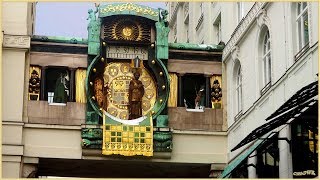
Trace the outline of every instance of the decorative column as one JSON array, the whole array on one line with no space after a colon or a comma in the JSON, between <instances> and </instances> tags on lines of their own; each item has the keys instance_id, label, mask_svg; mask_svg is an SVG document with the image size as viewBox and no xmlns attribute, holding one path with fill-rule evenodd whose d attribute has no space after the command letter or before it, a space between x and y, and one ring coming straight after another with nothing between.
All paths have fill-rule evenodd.
<instances>
[{"instance_id":1,"label":"decorative column","mask_svg":"<svg viewBox=\"0 0 320 180\"><path fill-rule=\"evenodd\" d=\"M290 125L288 125L280 131L278 136L279 138L278 142L279 152L279 178L293 178L292 158L292 154L289 143L281 138L288 138L288 140L291 140L291 129Z\"/></svg>"},{"instance_id":2,"label":"decorative column","mask_svg":"<svg viewBox=\"0 0 320 180\"><path fill-rule=\"evenodd\" d=\"M75 74L76 68L69 68L70 72L70 85L69 98L69 102L75 102Z\"/></svg>"},{"instance_id":3,"label":"decorative column","mask_svg":"<svg viewBox=\"0 0 320 180\"><path fill-rule=\"evenodd\" d=\"M247 166L248 172L248 177L249 179L254 178L258 178L256 170L257 158L257 151L255 150L249 157L247 161L248 167Z\"/></svg>"},{"instance_id":4,"label":"decorative column","mask_svg":"<svg viewBox=\"0 0 320 180\"><path fill-rule=\"evenodd\" d=\"M40 100L45 100L45 87L46 77L45 73L46 75L46 69L49 67L45 66L42 66L41 69L41 83L40 96Z\"/></svg>"},{"instance_id":5,"label":"decorative column","mask_svg":"<svg viewBox=\"0 0 320 180\"><path fill-rule=\"evenodd\" d=\"M205 93L206 96L205 101L206 99L205 103L205 107L210 108L210 93L211 89L210 82L211 75L204 75L206 79L206 88L205 86L206 90L205 88L206 95Z\"/></svg>"},{"instance_id":6,"label":"decorative column","mask_svg":"<svg viewBox=\"0 0 320 180\"><path fill-rule=\"evenodd\" d=\"M184 107L183 94L183 86L182 77L185 75L181 73L176 74L178 75L178 107Z\"/></svg>"}]
</instances>

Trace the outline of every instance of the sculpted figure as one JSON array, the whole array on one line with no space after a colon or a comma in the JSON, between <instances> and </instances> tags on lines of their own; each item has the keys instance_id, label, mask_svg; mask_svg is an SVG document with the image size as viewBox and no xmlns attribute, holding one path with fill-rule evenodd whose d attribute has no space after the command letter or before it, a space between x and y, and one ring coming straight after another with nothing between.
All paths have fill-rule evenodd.
<instances>
[{"instance_id":1,"label":"sculpted figure","mask_svg":"<svg viewBox=\"0 0 320 180\"><path fill-rule=\"evenodd\" d=\"M97 103L98 103L99 107L102 107L103 105L104 98L103 89L103 82L102 78L98 77L95 79L94 86L94 91Z\"/></svg>"},{"instance_id":2,"label":"sculpted figure","mask_svg":"<svg viewBox=\"0 0 320 180\"><path fill-rule=\"evenodd\" d=\"M129 119L135 119L141 117L142 117L142 98L144 94L144 87L142 83L139 79L140 75L140 74L138 71L134 73L134 79L130 81L129 88Z\"/></svg>"},{"instance_id":3,"label":"sculpted figure","mask_svg":"<svg viewBox=\"0 0 320 180\"><path fill-rule=\"evenodd\" d=\"M54 92L53 102L60 103L66 103L68 99L69 93L68 85L69 79L68 72L64 73L61 73L59 78L57 79Z\"/></svg>"},{"instance_id":4,"label":"sculpted figure","mask_svg":"<svg viewBox=\"0 0 320 180\"><path fill-rule=\"evenodd\" d=\"M38 74L37 71L33 70L31 74L31 77L29 81L29 93L40 93L40 79Z\"/></svg>"},{"instance_id":5,"label":"sculpted figure","mask_svg":"<svg viewBox=\"0 0 320 180\"><path fill-rule=\"evenodd\" d=\"M195 109L202 109L204 107L205 101L204 86L201 86L200 90L197 92L195 100Z\"/></svg>"}]
</instances>

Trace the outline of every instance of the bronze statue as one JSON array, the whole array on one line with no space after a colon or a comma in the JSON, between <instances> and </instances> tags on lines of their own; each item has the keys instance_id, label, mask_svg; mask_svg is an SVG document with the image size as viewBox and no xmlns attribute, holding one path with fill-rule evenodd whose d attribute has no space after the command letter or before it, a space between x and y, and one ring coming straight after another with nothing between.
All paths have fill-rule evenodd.
<instances>
[{"instance_id":1,"label":"bronze statue","mask_svg":"<svg viewBox=\"0 0 320 180\"><path fill-rule=\"evenodd\" d=\"M129 86L129 119L135 119L141 117L142 117L142 98L144 94L144 87L141 81L139 80L140 74L137 70L134 74L134 79L131 80Z\"/></svg>"},{"instance_id":2,"label":"bronze statue","mask_svg":"<svg viewBox=\"0 0 320 180\"><path fill-rule=\"evenodd\" d=\"M103 86L103 82L102 78L98 77L97 77L94 82L94 93L96 98L97 104L98 104L100 108L101 106L102 108L104 99Z\"/></svg>"},{"instance_id":3,"label":"bronze statue","mask_svg":"<svg viewBox=\"0 0 320 180\"><path fill-rule=\"evenodd\" d=\"M109 88L107 83L105 83L103 87L103 104L102 108L106 111L107 111L108 103L108 98L107 100L108 94L108 90Z\"/></svg>"},{"instance_id":4,"label":"bronze statue","mask_svg":"<svg viewBox=\"0 0 320 180\"><path fill-rule=\"evenodd\" d=\"M69 77L68 72L64 72L66 73L61 73L59 78L57 79L54 92L53 102L58 103L66 103L68 101L69 91L68 85L69 83Z\"/></svg>"}]
</instances>

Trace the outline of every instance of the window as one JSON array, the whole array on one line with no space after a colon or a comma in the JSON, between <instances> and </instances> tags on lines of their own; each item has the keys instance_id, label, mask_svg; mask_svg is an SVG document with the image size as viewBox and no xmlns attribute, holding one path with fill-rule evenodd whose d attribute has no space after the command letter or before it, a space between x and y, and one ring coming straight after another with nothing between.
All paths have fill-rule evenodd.
<instances>
[{"instance_id":1,"label":"window","mask_svg":"<svg viewBox=\"0 0 320 180\"><path fill-rule=\"evenodd\" d=\"M186 18L189 14L189 2L185 2L184 5L184 17Z\"/></svg>"},{"instance_id":2,"label":"window","mask_svg":"<svg viewBox=\"0 0 320 180\"><path fill-rule=\"evenodd\" d=\"M186 33L186 42L189 43L189 30L187 26Z\"/></svg>"},{"instance_id":3,"label":"window","mask_svg":"<svg viewBox=\"0 0 320 180\"><path fill-rule=\"evenodd\" d=\"M244 16L243 2L237 2L237 6L238 16L238 23L241 21Z\"/></svg>"},{"instance_id":4,"label":"window","mask_svg":"<svg viewBox=\"0 0 320 180\"><path fill-rule=\"evenodd\" d=\"M202 1L200 4L200 17L204 14L204 10L203 3Z\"/></svg>"},{"instance_id":5,"label":"window","mask_svg":"<svg viewBox=\"0 0 320 180\"><path fill-rule=\"evenodd\" d=\"M236 76L236 113L239 114L241 112L242 108L241 104L242 100L242 81L241 66L239 66Z\"/></svg>"},{"instance_id":6,"label":"window","mask_svg":"<svg viewBox=\"0 0 320 180\"><path fill-rule=\"evenodd\" d=\"M276 138L272 138L267 140L270 142L268 142L257 149L257 170L258 178L278 178L279 176L279 156L278 139ZM273 137L278 137L278 135L274 135Z\"/></svg>"},{"instance_id":7,"label":"window","mask_svg":"<svg viewBox=\"0 0 320 180\"><path fill-rule=\"evenodd\" d=\"M46 70L45 75L45 99L50 103L65 103L69 101L70 93L70 73L67 67L50 67Z\"/></svg>"},{"instance_id":8,"label":"window","mask_svg":"<svg viewBox=\"0 0 320 180\"><path fill-rule=\"evenodd\" d=\"M173 35L174 42L177 42L177 25L175 24L173 28L174 36Z\"/></svg>"},{"instance_id":9,"label":"window","mask_svg":"<svg viewBox=\"0 0 320 180\"><path fill-rule=\"evenodd\" d=\"M309 36L308 17L308 7L307 2L298 2L296 8L297 6L296 13L296 21L298 37L298 51L304 48L309 42Z\"/></svg>"},{"instance_id":10,"label":"window","mask_svg":"<svg viewBox=\"0 0 320 180\"><path fill-rule=\"evenodd\" d=\"M316 103L312 107L302 113L299 118L294 121L291 126L292 155L293 169L293 178L314 178L318 176L318 104Z\"/></svg>"},{"instance_id":11,"label":"window","mask_svg":"<svg viewBox=\"0 0 320 180\"><path fill-rule=\"evenodd\" d=\"M183 96L185 103L185 107L186 105L188 109L195 109L196 107L195 101L197 97L197 92L198 94L201 89L205 89L201 92L203 93L200 99L200 106L205 106L205 91L206 80L203 74L187 74L182 77L183 89Z\"/></svg>"},{"instance_id":12,"label":"window","mask_svg":"<svg viewBox=\"0 0 320 180\"><path fill-rule=\"evenodd\" d=\"M215 43L219 44L221 41L221 14L219 14L219 15L214 22L213 27L214 25L214 31L216 35L217 42Z\"/></svg>"},{"instance_id":13,"label":"window","mask_svg":"<svg viewBox=\"0 0 320 180\"><path fill-rule=\"evenodd\" d=\"M269 31L267 30L263 38L263 48L262 57L263 81L263 87L267 86L270 83L271 79L271 55L270 38Z\"/></svg>"}]
</instances>

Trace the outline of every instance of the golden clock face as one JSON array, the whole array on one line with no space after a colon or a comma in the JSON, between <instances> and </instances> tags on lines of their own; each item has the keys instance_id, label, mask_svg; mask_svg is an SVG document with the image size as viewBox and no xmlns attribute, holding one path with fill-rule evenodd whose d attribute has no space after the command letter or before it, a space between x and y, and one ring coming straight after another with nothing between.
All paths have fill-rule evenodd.
<instances>
[{"instance_id":1,"label":"golden clock face","mask_svg":"<svg viewBox=\"0 0 320 180\"><path fill-rule=\"evenodd\" d=\"M132 41L149 42L150 40L151 34L150 25L147 23L138 18L129 17L125 17L121 16L123 17L117 17L109 21L106 20L105 22L109 22L104 24L104 31L103 35L106 40L121 41Z\"/></svg>"},{"instance_id":2,"label":"golden clock face","mask_svg":"<svg viewBox=\"0 0 320 180\"><path fill-rule=\"evenodd\" d=\"M131 38L130 37L132 34L132 29L129 27L124 27L122 30L122 34L125 35L123 36L127 38L127 40Z\"/></svg>"}]
</instances>

